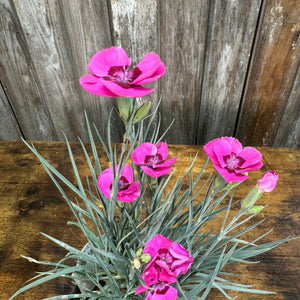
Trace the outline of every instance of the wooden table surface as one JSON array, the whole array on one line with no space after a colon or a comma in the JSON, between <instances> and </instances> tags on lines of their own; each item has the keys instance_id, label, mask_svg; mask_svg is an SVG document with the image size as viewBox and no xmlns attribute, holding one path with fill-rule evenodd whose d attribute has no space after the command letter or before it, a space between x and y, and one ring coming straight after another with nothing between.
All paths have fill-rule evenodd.
<instances>
[{"instance_id":1,"label":"wooden table surface","mask_svg":"<svg viewBox=\"0 0 300 300\"><path fill-rule=\"evenodd\" d=\"M63 199L37 159L22 142L1 141L0 146L0 205L1 210L0 227L0 291L1 299L7 299L38 271L45 269L20 257L20 254L42 260L58 261L66 252L39 234L41 231L81 249L85 242L84 237L73 227L66 224L68 220L73 220L73 216ZM249 179L241 185L236 193L234 198L242 198L260 177L262 173L268 170L275 170L279 175L279 181L274 191L263 196L258 204L269 204L256 218L253 222L261 218L267 218L259 227L251 232L251 237L257 236L268 231L274 229L264 240L266 242L277 239L282 239L290 235L294 237L300 236L299 210L300 206L300 149L276 148L258 148L263 155L264 167L260 170L252 173ZM260 264L242 265L236 265L231 269L241 274L235 281L249 284L253 284L255 288L275 291L275 295L261 295L242 293L230 295L239 295L238 299L286 299L293 300L300 299L300 238L282 245L258 257ZM35 142L34 144L40 153L71 181L75 182L65 144L60 142ZM61 279L44 284L21 295L15 299L40 299L65 293L71 293L74 287L70 281ZM178 160L175 166L175 174L182 172L189 166L190 155L194 156L198 152L196 171L201 167L205 159L205 154L200 146L187 146L169 145L170 156L177 156ZM78 143L72 143L72 149L82 177L88 176L88 167L85 162L82 150ZM225 299L220 293L213 291L207 299ZM105 168L106 162L100 147L99 150L100 160ZM205 174L213 172L212 164L210 163Z\"/></svg>"}]
</instances>

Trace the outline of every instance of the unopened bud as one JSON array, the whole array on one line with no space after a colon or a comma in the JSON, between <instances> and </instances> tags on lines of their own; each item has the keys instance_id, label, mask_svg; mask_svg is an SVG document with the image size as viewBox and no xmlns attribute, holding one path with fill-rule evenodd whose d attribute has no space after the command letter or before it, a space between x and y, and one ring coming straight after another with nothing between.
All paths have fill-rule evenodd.
<instances>
[{"instance_id":1,"label":"unopened bud","mask_svg":"<svg viewBox=\"0 0 300 300\"><path fill-rule=\"evenodd\" d=\"M151 259L151 258L150 254L146 253L145 253L141 255L140 258L143 263L148 263Z\"/></svg>"},{"instance_id":2,"label":"unopened bud","mask_svg":"<svg viewBox=\"0 0 300 300\"><path fill-rule=\"evenodd\" d=\"M133 104L132 99L125 98L119 97L118 100L118 104L119 114L122 120L126 123L128 122L132 113L133 108Z\"/></svg>"},{"instance_id":3,"label":"unopened bud","mask_svg":"<svg viewBox=\"0 0 300 300\"><path fill-rule=\"evenodd\" d=\"M136 123L142 120L147 117L151 106L151 102L147 102L145 103L138 108L134 116L133 122Z\"/></svg>"},{"instance_id":4,"label":"unopened bud","mask_svg":"<svg viewBox=\"0 0 300 300\"><path fill-rule=\"evenodd\" d=\"M264 173L260 179L258 181L257 185L260 193L267 192L271 192L275 187L277 183L278 179L278 174L273 171L269 171L265 173Z\"/></svg>"},{"instance_id":5,"label":"unopened bud","mask_svg":"<svg viewBox=\"0 0 300 300\"><path fill-rule=\"evenodd\" d=\"M259 190L256 184L250 191L246 197L242 200L241 205L241 209L249 209L253 207L253 206L261 195L263 194L259 193Z\"/></svg>"},{"instance_id":6,"label":"unopened bud","mask_svg":"<svg viewBox=\"0 0 300 300\"><path fill-rule=\"evenodd\" d=\"M136 253L137 258L138 257L141 256L143 249L141 248L139 248Z\"/></svg>"},{"instance_id":7,"label":"unopened bud","mask_svg":"<svg viewBox=\"0 0 300 300\"><path fill-rule=\"evenodd\" d=\"M133 265L135 269L139 269L141 265L140 262L139 258L135 257L132 262Z\"/></svg>"}]
</instances>

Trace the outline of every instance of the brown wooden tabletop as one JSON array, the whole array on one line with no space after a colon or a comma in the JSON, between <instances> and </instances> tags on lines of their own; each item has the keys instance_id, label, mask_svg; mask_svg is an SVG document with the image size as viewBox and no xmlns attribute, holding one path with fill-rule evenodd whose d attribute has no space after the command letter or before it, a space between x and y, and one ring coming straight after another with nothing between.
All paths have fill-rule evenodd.
<instances>
[{"instance_id":1,"label":"brown wooden tabletop","mask_svg":"<svg viewBox=\"0 0 300 300\"><path fill-rule=\"evenodd\" d=\"M1 141L0 146L0 205L2 216L0 220L0 287L1 299L7 299L38 271L45 269L20 257L20 254L42 260L58 261L65 255L65 251L42 236L39 232L43 232L79 248L85 244L84 237L72 226L67 225L67 221L74 220L71 212L49 177L37 159L22 142ZM275 170L279 175L279 181L274 191L263 196L258 204L269 204L266 208L259 214L253 222L261 218L267 218L259 227L251 232L252 238L273 229L271 233L264 238L265 242L284 238L290 235L294 237L300 236L300 223L299 219L300 199L300 149L280 148L258 148L263 155L264 167L260 170L252 173L249 179L241 185L236 193L235 198L242 198L260 177L262 173L268 170ZM247 284L253 284L255 288L274 291L278 294L271 295L261 295L242 293L230 293L230 295L238 295L238 299L300 299L300 238L282 245L258 257L260 263L248 265L237 265L230 269L240 274L235 281ZM75 183L75 179L72 173L66 145L60 142L35 142L34 144L41 154L71 181ZM59 279L42 285L15 298L18 299L42 299L48 297L72 292L74 285L70 280ZM177 175L188 168L190 157L198 153L197 163L195 169L199 170L205 159L205 154L200 146L189 146L169 145L170 156L177 156L178 160L175 166L175 171ZM81 176L89 176L88 167L79 143L72 143L72 147ZM224 299L224 295L213 291L207 299ZM104 167L108 166L102 151L99 147L100 160ZM207 168L206 175L214 171L211 162Z\"/></svg>"}]
</instances>

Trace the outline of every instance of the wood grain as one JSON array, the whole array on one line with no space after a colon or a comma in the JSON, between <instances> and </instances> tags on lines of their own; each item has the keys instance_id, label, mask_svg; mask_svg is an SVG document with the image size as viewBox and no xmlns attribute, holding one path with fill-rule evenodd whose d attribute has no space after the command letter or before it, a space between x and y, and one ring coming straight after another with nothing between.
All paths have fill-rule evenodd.
<instances>
[{"instance_id":1,"label":"wood grain","mask_svg":"<svg viewBox=\"0 0 300 300\"><path fill-rule=\"evenodd\" d=\"M273 146L278 147L281 145L285 145L287 147L300 147L300 63L299 65L297 75L294 81L294 84L291 90L284 112L280 121L279 127L274 141Z\"/></svg>"},{"instance_id":2,"label":"wood grain","mask_svg":"<svg viewBox=\"0 0 300 300\"><path fill-rule=\"evenodd\" d=\"M28 46L28 53L31 57L35 71L40 81L41 88L42 88L49 112L59 140L64 140L62 130L70 140L77 140L78 135L85 139L87 138L87 133L84 124L83 103L80 97L78 79L74 70L74 62L71 56L70 47L63 20L60 7L60 1L31 1L14 0L17 13L23 28ZM27 117L34 118L34 114ZM34 139L31 136L27 139ZM30 106L34 106L33 102ZM46 135L43 139L47 139Z\"/></svg>"},{"instance_id":3,"label":"wood grain","mask_svg":"<svg viewBox=\"0 0 300 300\"><path fill-rule=\"evenodd\" d=\"M162 100L160 110L162 121L162 132L174 121L171 129L166 136L169 143L188 144L194 144L197 133L197 121L200 108L200 102L202 74L204 61L204 52L206 44L206 36L209 4L209 0L197 1L169 0L167 1L159 1L159 46L162 59L165 63L167 71L166 75L161 79L159 92Z\"/></svg>"},{"instance_id":4,"label":"wood grain","mask_svg":"<svg viewBox=\"0 0 300 300\"><path fill-rule=\"evenodd\" d=\"M300 2L296 0L211 1L207 0L51 0L0 0L0 81L6 96L0 108L5 112L10 106L15 114L0 121L11 125L2 126L1 137L7 139L17 139L19 126L26 140L64 140L62 130L72 142L79 136L87 142L87 134L83 111L86 110L91 121L95 123L105 140L109 113L113 110L112 121L112 140L116 142L122 140L123 126L115 112L116 99L94 96L85 91L78 82L79 78L87 72L87 65L94 52L112 46L122 46L133 60L132 66L139 62L147 52L153 51L159 54L167 69L163 78L149 85L156 89L152 94L138 99L138 103L152 101L152 109L161 98L161 134L175 120L173 126L164 139L173 144L205 144L208 140L224 135L235 135L246 145L299 147L299 107L300 19Z\"/></svg>"},{"instance_id":5,"label":"wood grain","mask_svg":"<svg viewBox=\"0 0 300 300\"><path fill-rule=\"evenodd\" d=\"M37 159L22 142L9 142L1 141L0 146L0 205L2 213L0 220L0 287L2 298L7 299L30 278L35 275L34 271L42 271L41 267L21 258L20 253L37 259L57 261L66 254L63 250L41 236L38 232L44 232L80 249L85 243L84 237L72 226L67 226L66 222L73 219L71 212ZM260 170L253 173L247 181L240 185L234 197L236 201L245 196L263 172L272 169L279 173L279 181L273 193L266 194L259 200L260 204L269 204L253 222L257 221L263 218L267 219L259 226L250 233L252 238L272 229L274 230L264 239L265 242L290 236L300 236L299 215L300 203L299 170L300 150L284 148L258 148L263 155L264 167ZM257 257L260 263L252 265L234 265L227 271L241 273L242 276L235 278L237 282L253 284L255 288L271 290L278 294L272 295L260 295L241 293L231 293L232 296L238 296L245 300L259 299L264 300L294 300L300 298L299 274L300 246L299 238ZM64 142L35 142L34 144L40 153L74 184L75 180ZM177 156L178 160L174 167L175 173L170 185L174 184L178 175L186 171L189 165L190 157L198 153L197 161L194 169L195 173L199 171L205 159L205 153L200 146L169 145L170 156ZM15 299L39 299L71 292L75 286L68 280L59 279L28 291ZM88 168L79 143L72 143L71 146L82 177L88 176ZM225 299L222 294L212 291L207 299ZM104 153L99 146L99 157L104 169L106 160ZM214 169L210 162L203 175L205 179ZM86 145L90 154L89 145Z\"/></svg>"},{"instance_id":6,"label":"wood grain","mask_svg":"<svg viewBox=\"0 0 300 300\"><path fill-rule=\"evenodd\" d=\"M300 61L300 34L300 22L299 18L300 12L300 3L296 0L284 0L278 1L272 0L266 2L263 16L256 41L255 50L247 85L239 122L238 127L237 136L244 144L259 145L273 145L279 126L283 126L283 131L288 134L289 127L285 128L285 124L280 122L283 115Z\"/></svg>"},{"instance_id":7,"label":"wood grain","mask_svg":"<svg viewBox=\"0 0 300 300\"><path fill-rule=\"evenodd\" d=\"M14 114L7 98L1 84L0 85L0 117L1 115L0 122L0 140L20 140L22 136L21 132Z\"/></svg>"},{"instance_id":8,"label":"wood grain","mask_svg":"<svg viewBox=\"0 0 300 300\"><path fill-rule=\"evenodd\" d=\"M25 138L38 140L42 140L45 136L49 140L57 139L57 135L45 101L44 92L42 88L31 57L29 53L29 49L30 45L27 44L23 30L12 2L8 0L2 0L0 6L0 12L1 16L0 21L0 80L10 104L13 108L16 116L24 134ZM14 127L18 126L16 122Z\"/></svg>"},{"instance_id":9,"label":"wood grain","mask_svg":"<svg viewBox=\"0 0 300 300\"><path fill-rule=\"evenodd\" d=\"M160 55L158 45L157 14L157 0L110 0L112 16L112 33L114 45L125 49L128 55L132 60L131 68L140 62L147 52L154 52ZM154 92L148 95L138 99L137 103L140 105L146 102L151 101L152 104L150 112L154 110L153 109L159 101L160 96L158 92L159 81L156 81L147 85L149 87L154 88Z\"/></svg>"},{"instance_id":10,"label":"wood grain","mask_svg":"<svg viewBox=\"0 0 300 300\"><path fill-rule=\"evenodd\" d=\"M261 0L251 1L233 1L212 1L210 10L207 41L201 99L201 105L199 109L199 114L197 138L197 144L204 144L212 139L223 136L233 136L245 79L250 55L260 8Z\"/></svg>"},{"instance_id":11,"label":"wood grain","mask_svg":"<svg viewBox=\"0 0 300 300\"><path fill-rule=\"evenodd\" d=\"M79 86L78 78L88 73L87 66L92 56L97 52L112 45L112 41L110 23L110 14L108 5L106 0L96 1L91 0L87 1L75 0L77 1L60 1L61 11L63 16L66 33L68 38L71 55L73 61L72 65L75 72L75 84ZM89 116L90 122L94 123L105 140L106 140L106 133L108 118L110 111L114 109L116 103L116 99L109 98L92 95L86 91L80 85L79 94L84 108ZM122 122L114 113L113 115L111 132L114 142L122 141L122 134L120 128L122 128ZM85 124L79 124L84 128Z\"/></svg>"}]
</instances>

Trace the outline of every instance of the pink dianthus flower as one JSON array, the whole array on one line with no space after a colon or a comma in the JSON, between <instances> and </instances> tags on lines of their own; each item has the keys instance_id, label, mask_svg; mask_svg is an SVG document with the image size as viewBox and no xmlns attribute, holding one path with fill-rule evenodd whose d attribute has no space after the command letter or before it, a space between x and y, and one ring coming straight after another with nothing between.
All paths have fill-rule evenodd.
<instances>
[{"instance_id":1,"label":"pink dianthus flower","mask_svg":"<svg viewBox=\"0 0 300 300\"><path fill-rule=\"evenodd\" d=\"M147 142L136 147L132 154L132 159L136 165L140 165L142 170L148 175L152 177L157 178L164 175L168 173L172 170L170 166L176 162L177 158L175 157L167 160L168 152L168 147L167 143L163 142L158 143L157 146L151 143Z\"/></svg>"},{"instance_id":2,"label":"pink dianthus flower","mask_svg":"<svg viewBox=\"0 0 300 300\"><path fill-rule=\"evenodd\" d=\"M218 138L211 141L204 146L204 150L213 163L213 164L216 169L228 183L242 181L249 177L245 174L250 171L254 171L259 169L263 166L261 153L253 147L247 147L243 148L241 143L236 139L232 137L221 137L223 138Z\"/></svg>"},{"instance_id":3,"label":"pink dianthus flower","mask_svg":"<svg viewBox=\"0 0 300 300\"><path fill-rule=\"evenodd\" d=\"M140 194L139 181L133 182L133 173L132 169L129 165L125 165L121 173L118 183L117 190L118 188L117 197L117 201L127 202L131 202L135 200ZM106 169L99 175L98 179L97 184L102 193L110 200L110 196L113 183L113 167ZM117 174L118 166L117 164L115 167L115 174Z\"/></svg>"},{"instance_id":4,"label":"pink dianthus flower","mask_svg":"<svg viewBox=\"0 0 300 300\"><path fill-rule=\"evenodd\" d=\"M164 75L165 71L165 67L158 55L152 52L147 53L139 64L138 64L130 71L128 70L131 60L127 55L124 49L116 47L111 47L98 52L93 56L88 65L88 69L91 74L86 74L80 78L80 84L89 92L96 95L111 97L141 97L154 91L154 89L142 87L142 84L150 83Z\"/></svg>"}]
</instances>

